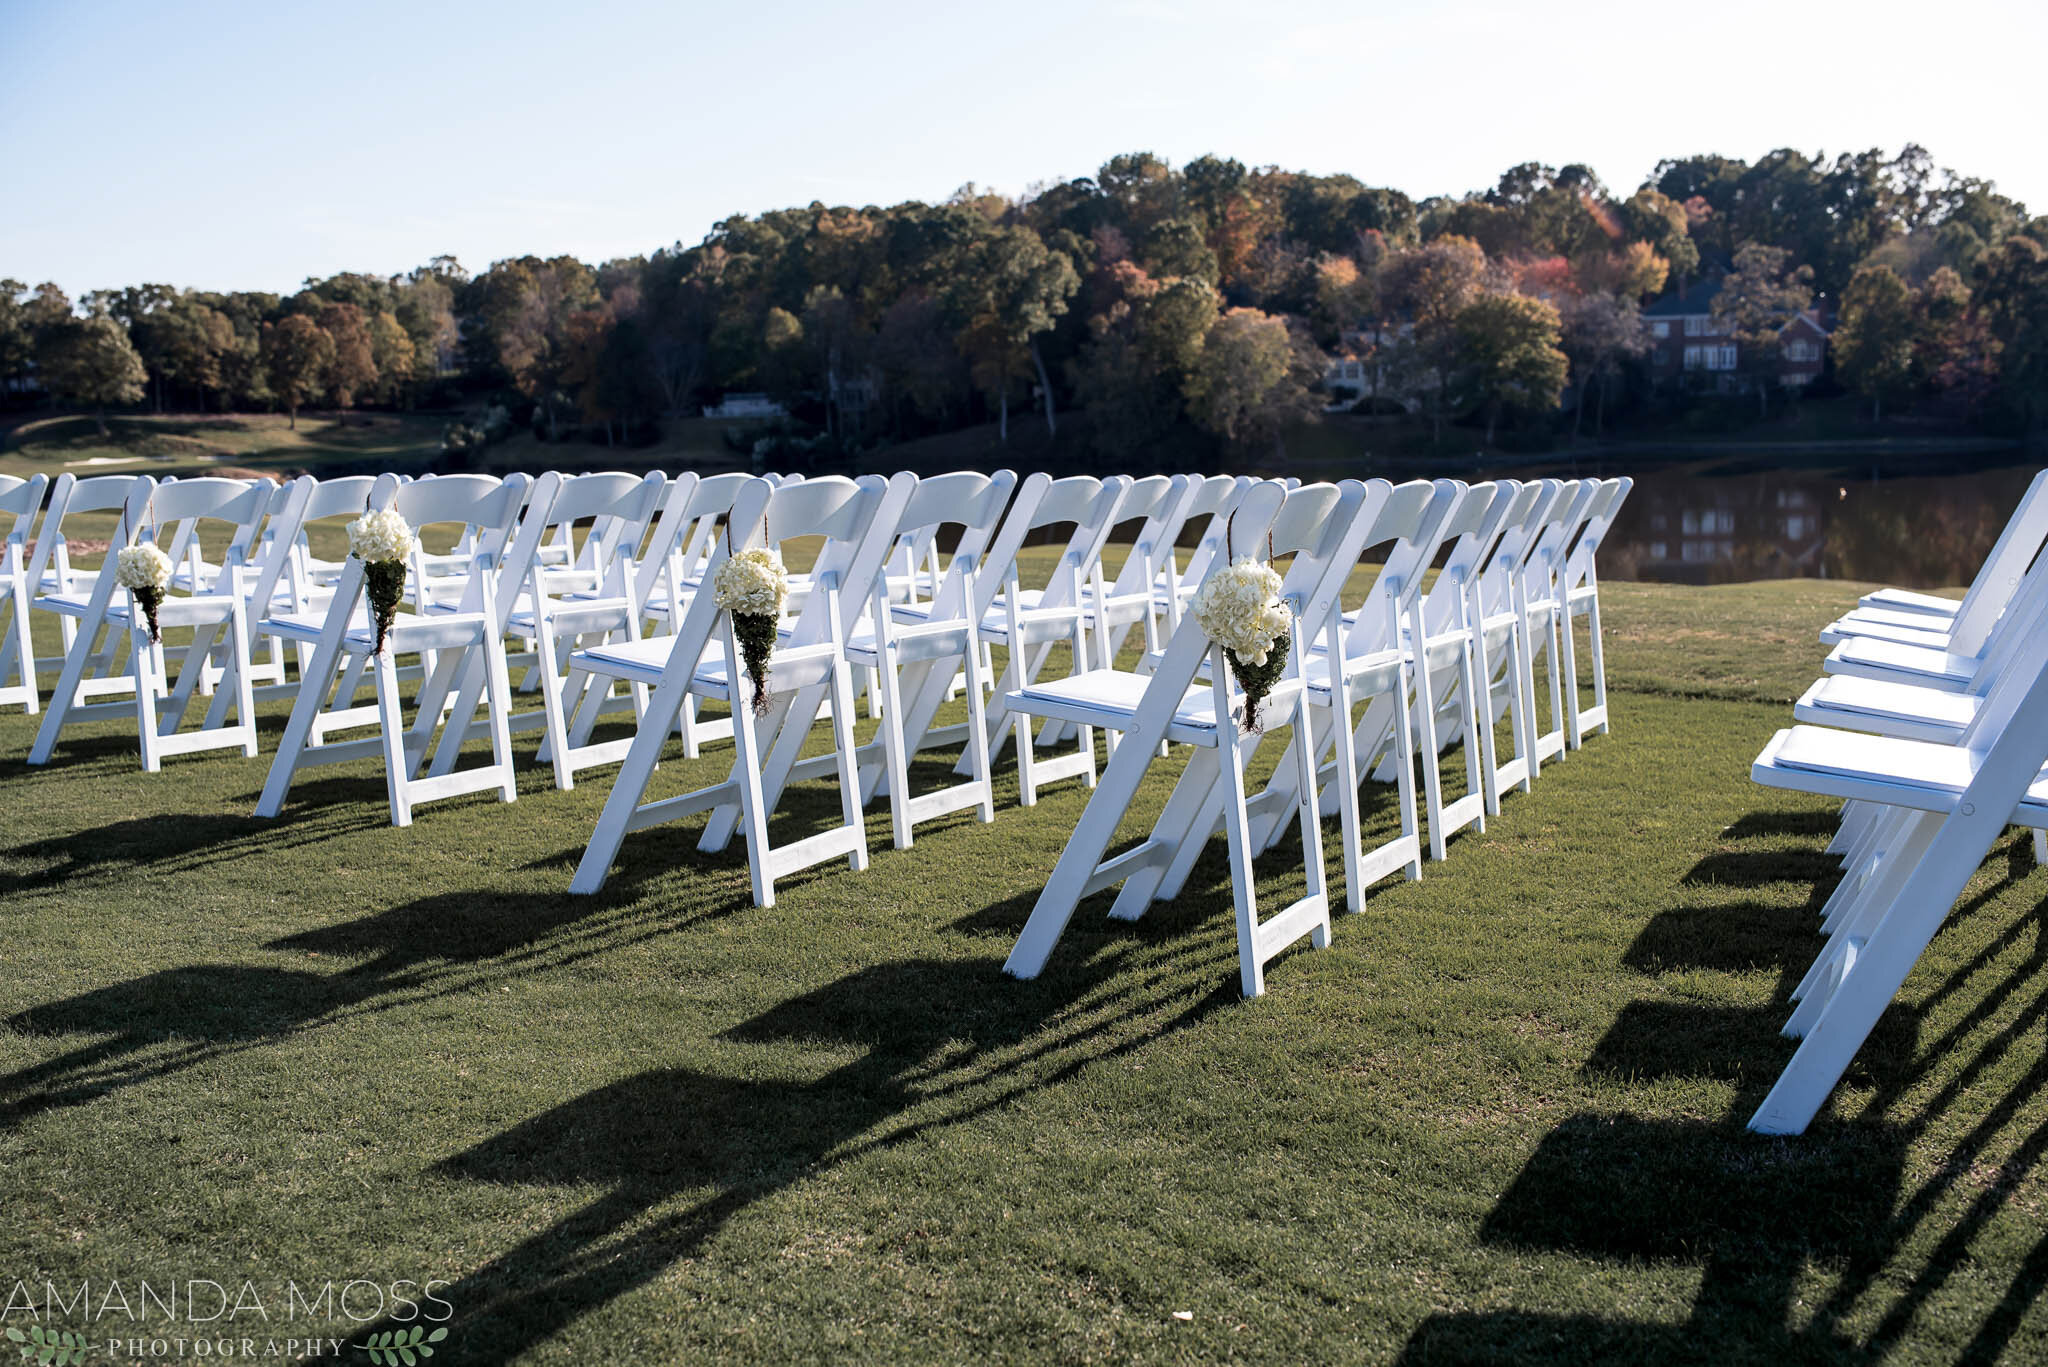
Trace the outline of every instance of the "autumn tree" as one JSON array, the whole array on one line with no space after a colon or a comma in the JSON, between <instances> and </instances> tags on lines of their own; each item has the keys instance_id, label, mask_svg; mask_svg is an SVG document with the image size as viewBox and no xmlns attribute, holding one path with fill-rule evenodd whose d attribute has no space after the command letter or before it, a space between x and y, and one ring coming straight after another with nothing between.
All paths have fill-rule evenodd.
<instances>
[{"instance_id":1,"label":"autumn tree","mask_svg":"<svg viewBox=\"0 0 2048 1367\"><path fill-rule=\"evenodd\" d=\"M1581 432L1590 383L1600 380L1603 413L1606 381L1626 359L1644 354L1651 342L1636 302L1632 297L1593 290L1556 301L1560 325L1559 346L1569 360L1571 381L1576 389L1572 431L1575 439Z\"/></svg>"},{"instance_id":2,"label":"autumn tree","mask_svg":"<svg viewBox=\"0 0 2048 1367\"><path fill-rule=\"evenodd\" d=\"M1779 362L1779 338L1783 328L1812 304L1811 270L1804 266L1788 269L1789 250L1752 240L1739 248L1734 257L1734 269L1725 278L1710 307L1714 317L1738 343L1742 367L1749 372L1759 403L1759 416L1767 412L1768 390L1776 375Z\"/></svg>"},{"instance_id":3,"label":"autumn tree","mask_svg":"<svg viewBox=\"0 0 2048 1367\"><path fill-rule=\"evenodd\" d=\"M392 310L380 310L369 319L368 336L372 364L376 374L376 394L381 401L395 406L406 399L417 368L418 352L412 336Z\"/></svg>"},{"instance_id":4,"label":"autumn tree","mask_svg":"<svg viewBox=\"0 0 2048 1367\"><path fill-rule=\"evenodd\" d=\"M323 388L334 359L334 340L311 318L301 314L290 314L276 323L264 325L261 336L261 360L267 386L277 400L286 406L290 419L289 425L295 429L297 409L308 399Z\"/></svg>"},{"instance_id":5,"label":"autumn tree","mask_svg":"<svg viewBox=\"0 0 2048 1367\"><path fill-rule=\"evenodd\" d=\"M368 323L362 307L353 303L328 304L318 312L314 320L332 342L332 352L322 383L338 409L350 409L359 395L370 392L376 384L378 376Z\"/></svg>"},{"instance_id":6,"label":"autumn tree","mask_svg":"<svg viewBox=\"0 0 2048 1367\"><path fill-rule=\"evenodd\" d=\"M1844 383L1871 399L1873 420L1881 416L1883 396L1901 389L1908 380L1913 360L1913 303L1910 289L1887 265L1860 266L1841 295L1839 319L1832 338L1837 371Z\"/></svg>"},{"instance_id":7,"label":"autumn tree","mask_svg":"<svg viewBox=\"0 0 2048 1367\"><path fill-rule=\"evenodd\" d=\"M1306 383L1313 376L1284 320L1246 307L1226 311L1209 330L1184 386L1189 414L1198 426L1231 445L1245 448L1279 441L1289 424L1316 419L1318 409Z\"/></svg>"},{"instance_id":8,"label":"autumn tree","mask_svg":"<svg viewBox=\"0 0 2048 1367\"><path fill-rule=\"evenodd\" d=\"M109 435L104 416L107 406L134 404L144 397L148 371L120 324L103 314L46 328L37 347L36 360L39 374L54 393L91 408L100 436Z\"/></svg>"}]
</instances>

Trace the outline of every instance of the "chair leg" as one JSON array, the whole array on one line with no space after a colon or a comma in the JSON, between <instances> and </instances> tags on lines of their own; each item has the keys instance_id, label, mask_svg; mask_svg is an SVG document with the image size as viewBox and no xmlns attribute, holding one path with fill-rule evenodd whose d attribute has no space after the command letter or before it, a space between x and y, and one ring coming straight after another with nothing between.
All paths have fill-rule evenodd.
<instances>
[{"instance_id":1,"label":"chair leg","mask_svg":"<svg viewBox=\"0 0 2048 1367\"><path fill-rule=\"evenodd\" d=\"M969 721L968 754L973 764L975 780L980 788L979 820L984 824L994 821L992 773L986 725L986 703L983 686L985 678L976 632L970 622L968 643L963 660L963 672L966 680Z\"/></svg>"},{"instance_id":2,"label":"chair leg","mask_svg":"<svg viewBox=\"0 0 2048 1367\"><path fill-rule=\"evenodd\" d=\"M135 660L135 699L142 769L150 774L161 770L157 707L158 693L157 657L149 648L146 629L137 626L130 629L134 638Z\"/></svg>"},{"instance_id":3,"label":"chair leg","mask_svg":"<svg viewBox=\"0 0 2048 1367\"><path fill-rule=\"evenodd\" d=\"M411 824L409 791L412 769L407 760L404 738L405 732L398 681L389 649L375 657L374 671L389 807L393 826L403 828Z\"/></svg>"},{"instance_id":4,"label":"chair leg","mask_svg":"<svg viewBox=\"0 0 2048 1367\"><path fill-rule=\"evenodd\" d=\"M860 781L853 724L854 702L849 667L842 657L832 665L833 701L831 724L836 749L842 817L846 827L855 833L855 846L848 854L850 868L857 873L869 868L870 854L867 843L865 820L860 797ZM893 668L884 662L883 669L893 677ZM907 788L902 794L902 801L908 802Z\"/></svg>"},{"instance_id":5,"label":"chair leg","mask_svg":"<svg viewBox=\"0 0 2048 1367\"><path fill-rule=\"evenodd\" d=\"M64 617L62 622L70 627L70 638L51 705L40 726L28 760L29 764L39 766L48 763L70 710L81 702L79 695L91 649L91 632L79 633L69 617Z\"/></svg>"},{"instance_id":6,"label":"chair leg","mask_svg":"<svg viewBox=\"0 0 2048 1367\"><path fill-rule=\"evenodd\" d=\"M909 849L914 842L909 807L910 797L905 749L908 743L904 733L905 720L901 698L901 682L893 663L884 659L876 682L882 705L880 722L884 747L884 761L891 818L893 847L899 850Z\"/></svg>"},{"instance_id":7,"label":"chair leg","mask_svg":"<svg viewBox=\"0 0 2048 1367\"><path fill-rule=\"evenodd\" d=\"M488 694L488 722L494 763L500 774L499 790L502 801L509 804L517 800L517 787L510 733L511 699L509 681L509 668L501 638L493 636L481 643ZM543 657L543 687L549 682L559 682L550 657ZM461 722L466 725L466 715Z\"/></svg>"},{"instance_id":8,"label":"chair leg","mask_svg":"<svg viewBox=\"0 0 2048 1367\"><path fill-rule=\"evenodd\" d=\"M658 761L662 749L685 700L688 675L678 669L654 691L646 718L634 738L570 885L573 894L593 894L602 888Z\"/></svg>"},{"instance_id":9,"label":"chair leg","mask_svg":"<svg viewBox=\"0 0 2048 1367\"><path fill-rule=\"evenodd\" d=\"M301 669L299 687L287 725L254 814L260 818L274 818L278 816L303 751L312 746L319 716L334 682L337 661L340 653L338 643L322 640L316 647L309 662Z\"/></svg>"},{"instance_id":10,"label":"chair leg","mask_svg":"<svg viewBox=\"0 0 2048 1367\"><path fill-rule=\"evenodd\" d=\"M1419 742L1413 750L1406 750L1399 767L1411 771L1418 752L1422 761L1428 827L1430 858L1441 863L1447 858L1447 843L1444 828L1440 765L1437 741L1433 672L1429 661L1426 643L1418 635L1417 658L1413 672L1415 696L1413 711L1419 721L1420 733ZM1397 709L1404 719L1411 711L1404 696L1403 705Z\"/></svg>"},{"instance_id":11,"label":"chair leg","mask_svg":"<svg viewBox=\"0 0 2048 1367\"><path fill-rule=\"evenodd\" d=\"M774 881L769 869L769 847L762 777L761 736L751 706L741 696L742 667L734 656L727 677L734 682L730 691L736 753L733 773L740 790L740 821L745 835L754 905L761 908L774 906Z\"/></svg>"},{"instance_id":12,"label":"chair leg","mask_svg":"<svg viewBox=\"0 0 2048 1367\"><path fill-rule=\"evenodd\" d=\"M558 791L571 791L574 786L574 770L569 758L570 744L568 723L563 700L563 682L555 667L556 655L552 624L544 619L540 624L536 666L541 672L539 683L543 712L546 758L551 762Z\"/></svg>"}]
</instances>

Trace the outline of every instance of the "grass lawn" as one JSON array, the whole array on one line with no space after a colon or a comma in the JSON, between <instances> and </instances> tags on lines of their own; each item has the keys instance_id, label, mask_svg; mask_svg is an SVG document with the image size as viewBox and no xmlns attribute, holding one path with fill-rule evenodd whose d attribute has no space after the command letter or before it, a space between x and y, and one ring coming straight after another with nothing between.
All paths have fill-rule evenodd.
<instances>
[{"instance_id":1,"label":"grass lawn","mask_svg":"<svg viewBox=\"0 0 2048 1367\"><path fill-rule=\"evenodd\" d=\"M610 784L605 770L558 794L530 767L514 806L481 797L425 806L409 831L387 827L380 772L368 762L315 772L275 823L250 818L280 717L259 760L196 756L141 775L131 729L78 727L45 770L24 766L33 723L0 713L0 1283L76 1285L251 1282L273 1317L232 1321L235 1336L363 1338L393 1282L429 1283L449 1331L434 1362L580 1362L2040 1362L2048 1353L2041 1152L2048 1146L2041 874L2017 836L1997 849L1811 1133L1784 1141L1741 1128L1788 1055L1785 995L1816 952L1832 804L1754 788L1746 768L1819 664L1815 631L1858 586L1807 582L1708 588L1607 585L1616 731L1559 764L1417 883L1383 883L1323 952L1295 951L1272 966L1267 998L1241 1002L1220 841L1179 902L1125 925L1085 903L1041 980L1015 983L998 970L1086 797L1071 781L1023 811L1006 767L994 826L940 821L895 853L878 805L867 874L832 864L782 883L773 910L750 907L743 849L699 854L694 820L630 837L605 893L572 900L564 890ZM290 1291L354 1281L354 1313L286 1320ZM660 784L702 783L723 772L717 756L664 765ZM823 786L793 800L782 837L837 806ZM139 1331L120 1314L55 1322L124 1343ZM1162 765L1143 793L1147 821L1170 786ZM1262 891L1291 896L1283 847Z\"/></svg>"}]
</instances>

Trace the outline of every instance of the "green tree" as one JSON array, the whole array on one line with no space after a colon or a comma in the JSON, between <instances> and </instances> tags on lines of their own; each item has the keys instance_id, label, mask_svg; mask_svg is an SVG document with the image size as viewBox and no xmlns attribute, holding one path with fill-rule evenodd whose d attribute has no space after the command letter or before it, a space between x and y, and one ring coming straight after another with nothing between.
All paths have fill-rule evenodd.
<instances>
[{"instance_id":1,"label":"green tree","mask_svg":"<svg viewBox=\"0 0 2048 1367\"><path fill-rule=\"evenodd\" d=\"M29 373L34 351L34 333L27 304L29 292L26 283L11 279L0 279L0 389L25 379Z\"/></svg>"},{"instance_id":2,"label":"green tree","mask_svg":"<svg viewBox=\"0 0 2048 1367\"><path fill-rule=\"evenodd\" d=\"M1312 375L1284 320L1253 309L1237 308L1224 313L1209 330L1184 386L1188 410L1197 425L1232 446L1249 447L1279 440L1290 423L1316 420L1318 409L1306 383Z\"/></svg>"},{"instance_id":3,"label":"green tree","mask_svg":"<svg viewBox=\"0 0 2048 1367\"><path fill-rule=\"evenodd\" d=\"M2048 428L2048 249L2026 234L2012 234L1981 261L1972 300L1998 350L1999 398L2023 428L2033 432Z\"/></svg>"},{"instance_id":4,"label":"green tree","mask_svg":"<svg viewBox=\"0 0 2048 1367\"><path fill-rule=\"evenodd\" d=\"M1068 256L1052 250L1028 227L1003 227L978 242L966 258L956 284L956 306L967 321L961 333L962 348L971 357L977 384L998 401L1001 438L1006 443L1009 388L1028 361L1037 368L1049 432L1057 432L1052 389L1035 342L1061 318L1080 281Z\"/></svg>"},{"instance_id":5,"label":"green tree","mask_svg":"<svg viewBox=\"0 0 2048 1367\"><path fill-rule=\"evenodd\" d=\"M1557 406L1569 373L1569 360L1559 345L1561 325L1558 309L1544 301L1516 295L1481 293L1459 312L1454 323L1460 346L1460 389L1487 412L1486 442L1492 444L1501 411L1547 412Z\"/></svg>"},{"instance_id":6,"label":"green tree","mask_svg":"<svg viewBox=\"0 0 2048 1367\"><path fill-rule=\"evenodd\" d=\"M151 330L156 336L161 371L166 380L190 386L198 392L201 407L205 408L207 391L223 388L222 361L236 344L236 331L230 319L188 291L154 314Z\"/></svg>"},{"instance_id":7,"label":"green tree","mask_svg":"<svg viewBox=\"0 0 2048 1367\"><path fill-rule=\"evenodd\" d=\"M1841 297L1839 320L1832 339L1837 371L1844 383L1871 399L1873 420L1881 416L1883 397L1904 387L1910 375L1914 352L1913 300L1907 285L1887 265L1866 265L1858 268Z\"/></svg>"},{"instance_id":8,"label":"green tree","mask_svg":"<svg viewBox=\"0 0 2048 1367\"><path fill-rule=\"evenodd\" d=\"M1714 317L1739 344L1738 355L1758 397L1760 417L1767 411L1768 387L1776 377L1779 360L1779 336L1785 326L1812 304L1811 270L1804 266L1788 270L1789 250L1756 241L1747 242L1735 253L1734 268L1726 277L1710 308Z\"/></svg>"},{"instance_id":9,"label":"green tree","mask_svg":"<svg viewBox=\"0 0 2048 1367\"><path fill-rule=\"evenodd\" d=\"M37 351L37 367L46 384L56 393L91 408L100 435L108 435L104 414L107 406L134 404L143 398L148 374L125 329L110 317L96 316L47 328Z\"/></svg>"},{"instance_id":10,"label":"green tree","mask_svg":"<svg viewBox=\"0 0 2048 1367\"><path fill-rule=\"evenodd\" d=\"M286 407L294 430L298 408L325 385L335 352L333 339L310 317L294 313L273 324L265 324L261 336L261 361L267 388Z\"/></svg>"}]
</instances>

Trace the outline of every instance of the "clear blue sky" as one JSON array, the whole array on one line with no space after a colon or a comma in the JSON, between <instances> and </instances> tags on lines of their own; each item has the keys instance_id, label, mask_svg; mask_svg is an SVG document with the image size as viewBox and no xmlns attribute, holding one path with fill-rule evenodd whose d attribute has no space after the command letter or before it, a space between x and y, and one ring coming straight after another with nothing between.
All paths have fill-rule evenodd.
<instances>
[{"instance_id":1,"label":"clear blue sky","mask_svg":"<svg viewBox=\"0 0 2048 1367\"><path fill-rule=\"evenodd\" d=\"M128 3L123 0L0 0L0 276L56 281L71 291L151 280L196 287L281 289L342 269L392 273L448 252L474 270L508 254L569 252L593 261L698 240L720 216L818 200L858 204L941 198L968 180L1014 194L1034 181L1086 174L1117 151L1150 149L1178 164L1206 152L1396 186L1418 197L1481 188L1517 161L1589 162L1611 186L1633 189L1660 156L1712 151L1750 159L1778 145L1832 153L1917 140L1946 163L2048 212L2048 166L2039 96L2048 4L1982 0L1922 4L1717 0L1706 3L1215 3L1210 0L1110 0L991 6L899 0L825 4L571 3Z\"/></svg>"}]
</instances>

